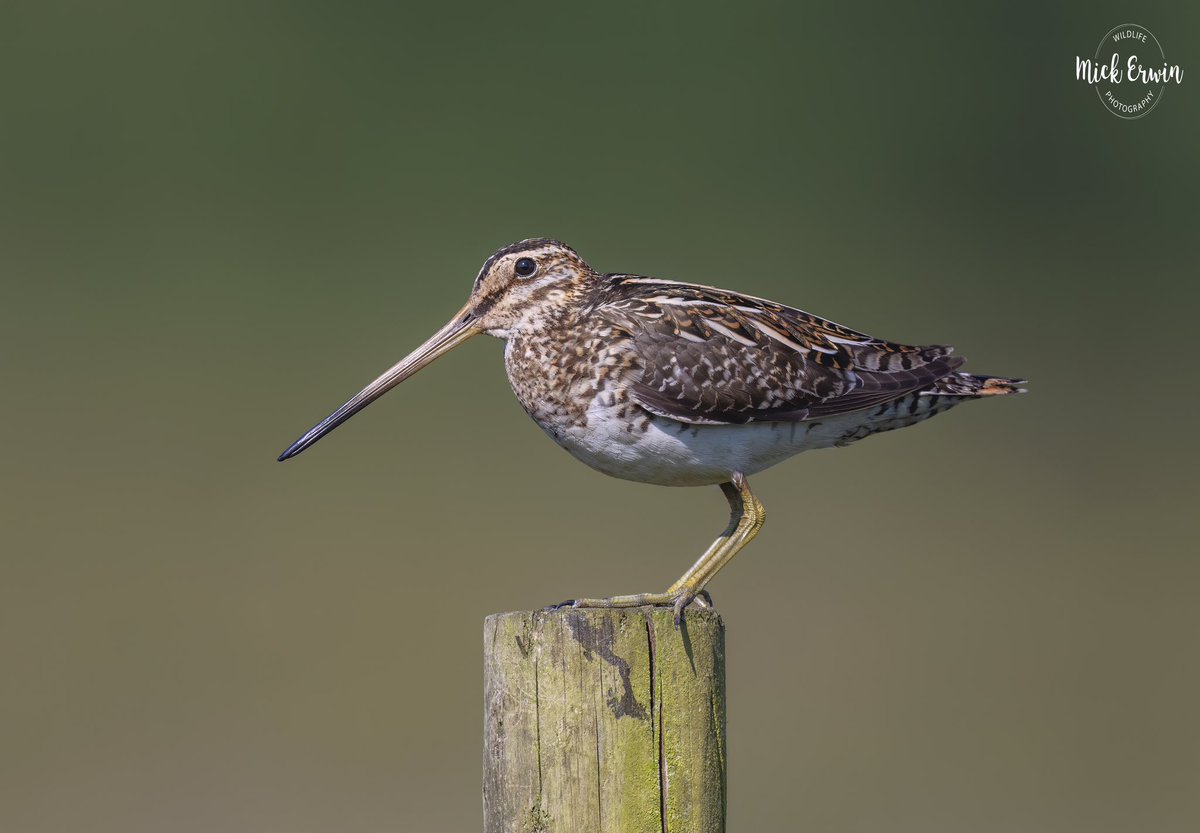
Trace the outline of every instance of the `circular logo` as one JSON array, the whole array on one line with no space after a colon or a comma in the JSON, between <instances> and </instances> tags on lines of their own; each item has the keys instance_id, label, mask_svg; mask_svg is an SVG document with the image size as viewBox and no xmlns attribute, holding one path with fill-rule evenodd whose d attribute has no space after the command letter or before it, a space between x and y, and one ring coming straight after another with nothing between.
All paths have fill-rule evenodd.
<instances>
[{"instance_id":1,"label":"circular logo","mask_svg":"<svg viewBox=\"0 0 1200 833\"><path fill-rule=\"evenodd\" d=\"M1172 74L1161 45L1155 36L1142 26L1135 24L1122 24L1109 31L1098 45L1093 60L1098 76L1093 86L1102 104L1114 114L1123 119L1136 119L1147 115L1160 101Z\"/></svg>"}]
</instances>

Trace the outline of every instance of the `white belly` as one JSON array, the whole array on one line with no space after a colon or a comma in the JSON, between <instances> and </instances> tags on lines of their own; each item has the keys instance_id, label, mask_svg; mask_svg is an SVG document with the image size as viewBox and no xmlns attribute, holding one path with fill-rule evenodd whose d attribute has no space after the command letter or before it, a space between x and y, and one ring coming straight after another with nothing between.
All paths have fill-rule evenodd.
<instances>
[{"instance_id":1,"label":"white belly","mask_svg":"<svg viewBox=\"0 0 1200 833\"><path fill-rule=\"evenodd\" d=\"M758 423L742 425L693 425L655 416L632 424L614 409L593 404L588 413L587 423L553 430L546 426L548 433L577 459L606 474L623 479L660 485L681 486L713 485L729 481L734 473L754 474L805 450L833 446L851 427L845 419L803 423Z\"/></svg>"}]
</instances>

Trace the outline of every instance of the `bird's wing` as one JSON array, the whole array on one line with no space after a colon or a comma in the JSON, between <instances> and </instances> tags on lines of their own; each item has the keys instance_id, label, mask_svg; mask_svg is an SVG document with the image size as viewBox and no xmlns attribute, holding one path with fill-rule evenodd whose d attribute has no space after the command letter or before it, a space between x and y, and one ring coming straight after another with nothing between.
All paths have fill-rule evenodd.
<instances>
[{"instance_id":1,"label":"bird's wing","mask_svg":"<svg viewBox=\"0 0 1200 833\"><path fill-rule=\"evenodd\" d=\"M611 276L606 296L593 311L626 332L641 365L641 376L632 383L631 396L650 413L693 424L734 424L815 419L876 406L925 388L963 363L945 346L907 346L876 339L805 312L764 300L713 288L628 276Z\"/></svg>"}]
</instances>

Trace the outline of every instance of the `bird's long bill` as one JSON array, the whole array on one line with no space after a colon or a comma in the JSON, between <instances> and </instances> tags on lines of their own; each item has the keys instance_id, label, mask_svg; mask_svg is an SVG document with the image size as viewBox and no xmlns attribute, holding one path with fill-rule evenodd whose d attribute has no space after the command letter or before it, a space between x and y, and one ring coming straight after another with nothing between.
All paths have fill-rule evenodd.
<instances>
[{"instance_id":1,"label":"bird's long bill","mask_svg":"<svg viewBox=\"0 0 1200 833\"><path fill-rule=\"evenodd\" d=\"M378 377L317 425L302 436L280 455L279 462L296 456L388 391L442 355L481 331L474 317L465 306L449 323L406 357Z\"/></svg>"}]
</instances>

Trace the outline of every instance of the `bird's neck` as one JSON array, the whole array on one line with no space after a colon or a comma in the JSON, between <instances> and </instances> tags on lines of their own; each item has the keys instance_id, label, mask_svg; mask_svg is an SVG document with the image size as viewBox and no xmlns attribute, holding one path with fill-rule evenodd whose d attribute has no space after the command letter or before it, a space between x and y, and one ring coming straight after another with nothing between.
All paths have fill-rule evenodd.
<instances>
[{"instance_id":1,"label":"bird's neck","mask_svg":"<svg viewBox=\"0 0 1200 833\"><path fill-rule=\"evenodd\" d=\"M537 304L523 306L511 312L502 326L490 329L489 333L504 339L526 339L539 338L570 330L578 321L586 302L586 293L577 287L568 286L551 288L544 293Z\"/></svg>"}]
</instances>

